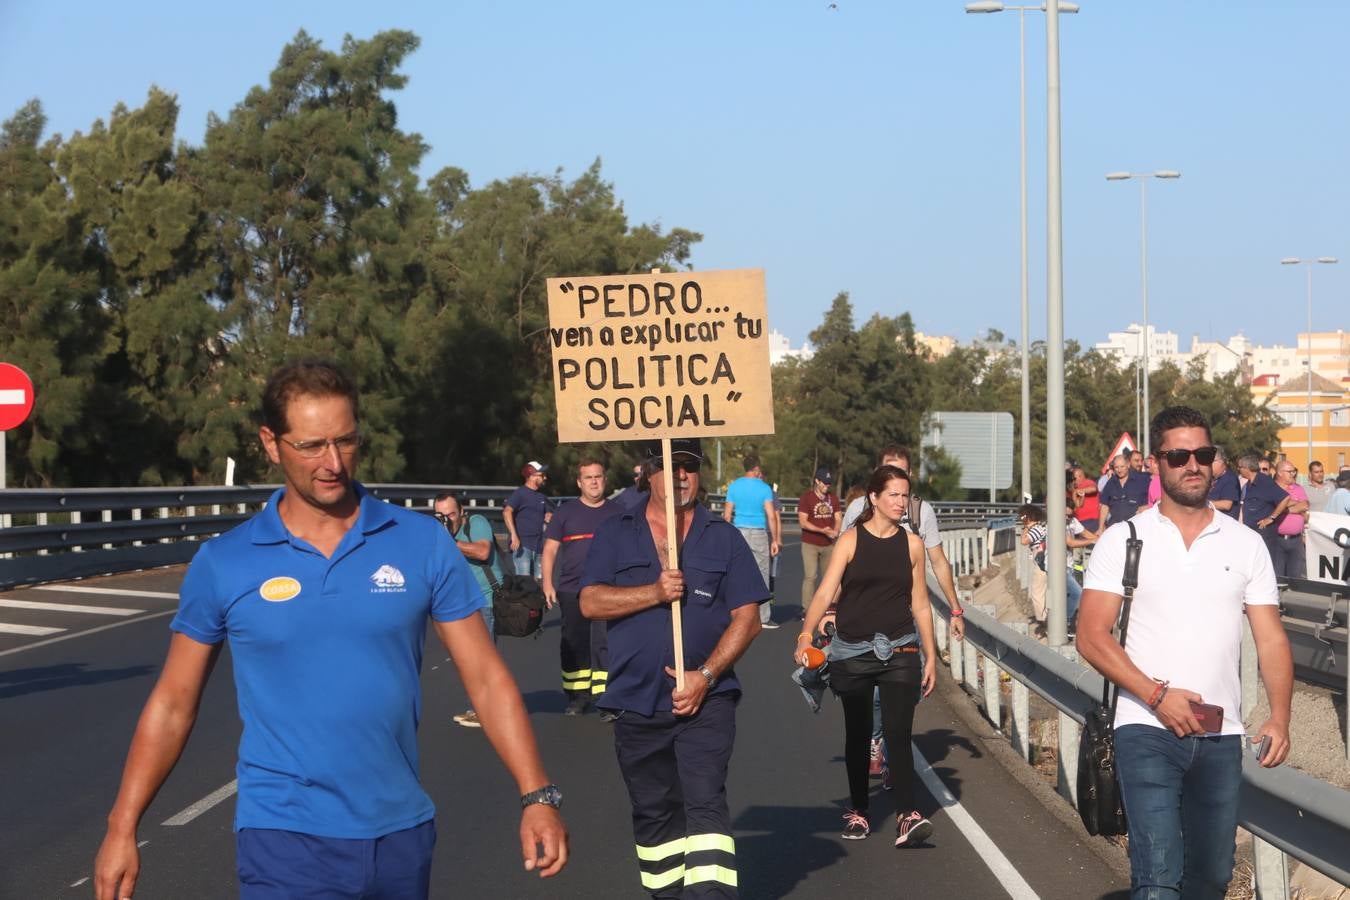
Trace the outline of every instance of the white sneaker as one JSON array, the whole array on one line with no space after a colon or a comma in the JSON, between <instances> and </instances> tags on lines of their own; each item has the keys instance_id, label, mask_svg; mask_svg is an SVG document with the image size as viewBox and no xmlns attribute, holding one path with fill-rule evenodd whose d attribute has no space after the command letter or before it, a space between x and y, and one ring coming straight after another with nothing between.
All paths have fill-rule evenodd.
<instances>
[{"instance_id":1,"label":"white sneaker","mask_svg":"<svg viewBox=\"0 0 1350 900\"><path fill-rule=\"evenodd\" d=\"M462 726L473 728L482 728L481 723L475 711L471 709L453 717L453 721Z\"/></svg>"}]
</instances>

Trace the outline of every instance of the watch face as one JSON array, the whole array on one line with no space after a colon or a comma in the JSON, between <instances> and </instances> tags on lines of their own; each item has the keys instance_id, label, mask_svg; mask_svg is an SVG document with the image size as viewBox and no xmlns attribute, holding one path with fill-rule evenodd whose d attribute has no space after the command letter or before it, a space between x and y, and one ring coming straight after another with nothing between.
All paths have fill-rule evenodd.
<instances>
[{"instance_id":1,"label":"watch face","mask_svg":"<svg viewBox=\"0 0 1350 900\"><path fill-rule=\"evenodd\" d=\"M546 785L546 786L528 794L522 797L522 807L537 803L545 804L559 809L562 801L562 793L556 785Z\"/></svg>"}]
</instances>

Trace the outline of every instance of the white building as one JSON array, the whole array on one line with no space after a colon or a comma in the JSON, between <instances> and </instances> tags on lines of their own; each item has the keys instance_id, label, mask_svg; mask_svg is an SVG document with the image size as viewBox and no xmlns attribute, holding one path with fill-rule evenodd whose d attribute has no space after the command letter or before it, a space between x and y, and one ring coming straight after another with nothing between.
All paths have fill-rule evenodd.
<instances>
[{"instance_id":1,"label":"white building","mask_svg":"<svg viewBox=\"0 0 1350 900\"><path fill-rule=\"evenodd\" d=\"M1108 340L1095 344L1094 349L1105 354L1116 356L1121 365L1136 363L1141 358L1144 344L1144 327L1137 323L1131 323L1124 332L1108 332ZM1151 323L1147 328L1148 364L1150 372L1165 360L1169 359L1176 363L1178 354L1178 336L1173 332L1158 332Z\"/></svg>"}]
</instances>

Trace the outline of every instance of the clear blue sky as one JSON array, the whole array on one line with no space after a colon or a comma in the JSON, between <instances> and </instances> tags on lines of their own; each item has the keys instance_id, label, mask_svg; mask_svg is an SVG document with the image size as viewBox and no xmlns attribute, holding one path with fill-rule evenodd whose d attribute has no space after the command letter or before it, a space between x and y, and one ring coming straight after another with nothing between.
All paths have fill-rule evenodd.
<instances>
[{"instance_id":1,"label":"clear blue sky","mask_svg":"<svg viewBox=\"0 0 1350 900\"><path fill-rule=\"evenodd\" d=\"M424 3L288 2L57 4L0 0L0 115L7 117L30 97L42 99L54 134L85 130L120 101L136 106L152 83L177 94L182 108L178 135L198 144L209 112L226 115L253 84L264 83L284 44L302 27L335 50L346 33L363 38L388 27L411 29L423 42L405 69L411 84L397 96L401 127L420 133L432 149L422 164L424 178L448 164L467 169L475 186L522 172L577 174L598 156L633 222L653 221L703 232L692 263L699 269L764 267L768 276L770 324L800 345L839 290L850 290L859 319L910 310L920 330L968 339L993 328L1018 336L1017 14L965 15L960 0L727 2L723 0ZM1061 51L1066 335L1089 345L1139 318L1139 187L1104 180L1106 171L1179 169L1182 179L1149 184L1150 318L1158 329L1222 338L1239 330L1260 342L1292 344L1305 322L1304 273L1278 263L1288 255L1336 255L1344 262L1314 272L1314 328L1350 328L1350 101L1346 96L1350 3L1083 0L1081 14L1061 17ZM1045 335L1045 25L1040 12L1027 14L1032 338Z\"/></svg>"}]
</instances>

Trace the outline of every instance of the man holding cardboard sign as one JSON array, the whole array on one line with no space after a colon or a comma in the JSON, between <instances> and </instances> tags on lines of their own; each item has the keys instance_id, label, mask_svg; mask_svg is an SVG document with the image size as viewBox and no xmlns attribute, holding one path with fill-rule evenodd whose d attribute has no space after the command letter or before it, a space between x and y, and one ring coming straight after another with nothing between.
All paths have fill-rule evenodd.
<instances>
[{"instance_id":1,"label":"man holding cardboard sign","mask_svg":"<svg viewBox=\"0 0 1350 900\"><path fill-rule=\"evenodd\" d=\"M742 691L732 667L761 629L757 605L767 597L767 588L741 533L697 504L703 454L697 438L671 440L675 517L668 519L661 441L650 442L644 472L652 494L646 504L614 516L597 527L582 580L581 611L588 618L608 621L609 673L606 690L597 705L618 714L613 724L617 759L629 792L642 884L654 898L737 897L735 855L725 784L735 734L735 707ZM672 603L683 604L683 668L689 673L683 687L677 685L672 628ZM681 567L668 569L665 561L671 541L680 544Z\"/></svg>"}]
</instances>

